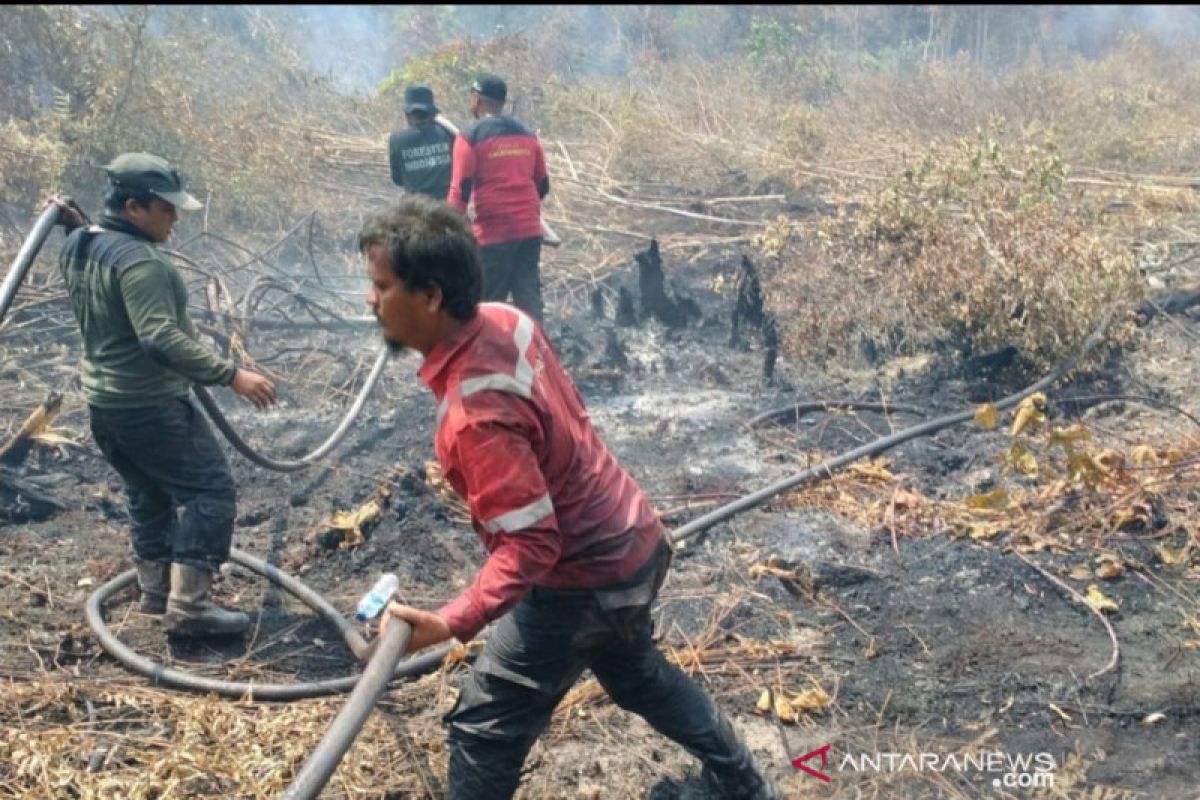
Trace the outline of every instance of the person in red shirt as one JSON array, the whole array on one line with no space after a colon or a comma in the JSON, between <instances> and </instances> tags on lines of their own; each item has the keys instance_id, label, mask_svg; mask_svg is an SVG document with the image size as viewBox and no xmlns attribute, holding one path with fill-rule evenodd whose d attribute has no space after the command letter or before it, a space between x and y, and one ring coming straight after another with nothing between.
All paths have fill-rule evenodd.
<instances>
[{"instance_id":1,"label":"person in red shirt","mask_svg":"<svg viewBox=\"0 0 1200 800\"><path fill-rule=\"evenodd\" d=\"M500 77L486 73L473 82L468 109L476 122L459 134L454 143L452 176L447 201L463 213L474 200L474 232L481 249L484 275L483 300L506 301L511 293L513 303L541 323L543 312L539 267L542 240L541 205L550 188L543 150L537 136L515 118L501 115L507 96L507 86Z\"/></svg>"},{"instance_id":2,"label":"person in red shirt","mask_svg":"<svg viewBox=\"0 0 1200 800\"><path fill-rule=\"evenodd\" d=\"M618 706L633 711L702 760L707 779L731 798L775 799L778 795L727 718L701 689L653 646L650 608L667 573L672 551L667 533L640 487L620 465L594 430L580 394L535 320L514 306L481 302L481 255L465 217L445 205L414 194L367 218L358 237L371 284L366 300L381 326L383 338L393 349L413 348L425 357L418 374L437 399L435 449L445 477L469 505L472 523L489 555L468 589L434 612L391 602L382 623L396 617L412 625L410 652L454 638L466 643L490 622L496 623L448 715L449 797L464 800L508 799L515 792L526 755L565 693L588 667Z\"/></svg>"}]
</instances>

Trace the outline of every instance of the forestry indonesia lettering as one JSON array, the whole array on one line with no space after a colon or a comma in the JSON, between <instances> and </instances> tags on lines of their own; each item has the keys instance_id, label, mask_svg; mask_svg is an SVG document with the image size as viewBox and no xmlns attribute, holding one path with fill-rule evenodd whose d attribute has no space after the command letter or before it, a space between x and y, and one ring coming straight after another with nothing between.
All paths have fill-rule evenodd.
<instances>
[{"instance_id":1,"label":"forestry indonesia lettering","mask_svg":"<svg viewBox=\"0 0 1200 800\"><path fill-rule=\"evenodd\" d=\"M408 170L414 170L449 164L451 159L449 143L443 142L433 144L401 149L405 167Z\"/></svg>"},{"instance_id":2,"label":"forestry indonesia lettering","mask_svg":"<svg viewBox=\"0 0 1200 800\"><path fill-rule=\"evenodd\" d=\"M994 776L991 782L996 788L1044 788L1053 786L1057 763L1053 755L1044 752L1029 754L1010 754L1000 751L980 751L975 753L941 754L920 752L916 753L890 752L847 754L840 760L839 771L874 772L975 772Z\"/></svg>"}]
</instances>

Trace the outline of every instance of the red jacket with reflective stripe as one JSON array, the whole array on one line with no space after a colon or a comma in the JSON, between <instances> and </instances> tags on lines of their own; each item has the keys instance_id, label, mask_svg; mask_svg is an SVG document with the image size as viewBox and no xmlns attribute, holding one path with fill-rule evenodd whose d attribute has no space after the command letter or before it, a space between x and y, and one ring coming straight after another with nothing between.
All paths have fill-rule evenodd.
<instances>
[{"instance_id":1,"label":"red jacket with reflective stripe","mask_svg":"<svg viewBox=\"0 0 1200 800\"><path fill-rule=\"evenodd\" d=\"M469 198L475 205L474 233L481 246L541 236L541 203L539 189L548 179L543 150L536 136L513 117L484 117L455 138L452 165L452 174L448 201L460 211L466 213ZM464 195L464 181L470 197Z\"/></svg>"},{"instance_id":2,"label":"red jacket with reflective stripe","mask_svg":"<svg viewBox=\"0 0 1200 800\"><path fill-rule=\"evenodd\" d=\"M468 589L438 611L457 639L465 642L517 603L534 584L561 589L594 588L624 580L646 561L666 532L641 489L622 467L594 431L580 394L540 329L527 315L506 304L484 303L474 317L450 339L435 346L419 370L420 379L433 390L439 402L435 450L447 481L469 504L473 525L490 556Z\"/></svg>"}]
</instances>

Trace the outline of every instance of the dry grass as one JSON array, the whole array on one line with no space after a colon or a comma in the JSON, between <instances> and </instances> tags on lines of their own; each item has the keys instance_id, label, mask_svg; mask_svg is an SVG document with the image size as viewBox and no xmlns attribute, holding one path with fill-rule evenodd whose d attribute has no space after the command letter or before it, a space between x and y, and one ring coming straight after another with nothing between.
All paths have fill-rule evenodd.
<instances>
[{"instance_id":1,"label":"dry grass","mask_svg":"<svg viewBox=\"0 0 1200 800\"><path fill-rule=\"evenodd\" d=\"M144 800L189 797L277 798L321 737L344 699L334 698L275 705L253 704L80 679L48 677L32 681L10 682L0 696L0 716L5 732L0 742L0 796L102 798ZM380 706L389 712L373 716L331 780L327 797L377 797L384 786L395 797L436 797L427 781L429 773L444 774L444 764L428 764L441 758L442 744L436 720L423 708L440 677L435 675L393 691Z\"/></svg>"}]
</instances>

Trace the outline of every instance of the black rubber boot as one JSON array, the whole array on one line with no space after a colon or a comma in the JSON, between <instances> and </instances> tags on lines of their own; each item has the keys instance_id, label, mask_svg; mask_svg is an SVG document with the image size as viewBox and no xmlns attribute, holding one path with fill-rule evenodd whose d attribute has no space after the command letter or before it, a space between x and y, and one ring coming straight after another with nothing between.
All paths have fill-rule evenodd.
<instances>
[{"instance_id":1,"label":"black rubber boot","mask_svg":"<svg viewBox=\"0 0 1200 800\"><path fill-rule=\"evenodd\" d=\"M171 567L171 587L167 605L166 620L169 633L177 636L198 637L238 636L247 631L250 625L249 617L242 612L225 610L208 600L214 574L205 569L175 562Z\"/></svg>"},{"instance_id":2,"label":"black rubber boot","mask_svg":"<svg viewBox=\"0 0 1200 800\"><path fill-rule=\"evenodd\" d=\"M140 560L136 562L137 568L137 582L140 593L139 610L143 613L153 615L161 615L166 612L170 585L170 564L166 563Z\"/></svg>"}]
</instances>

